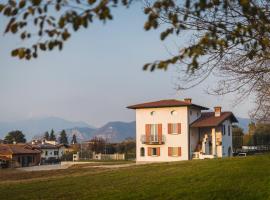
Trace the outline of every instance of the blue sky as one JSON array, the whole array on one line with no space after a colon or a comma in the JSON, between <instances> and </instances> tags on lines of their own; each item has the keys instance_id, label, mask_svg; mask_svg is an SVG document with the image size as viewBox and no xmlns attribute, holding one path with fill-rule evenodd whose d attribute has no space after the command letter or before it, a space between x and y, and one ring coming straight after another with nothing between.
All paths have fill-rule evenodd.
<instances>
[{"instance_id":1,"label":"blue sky","mask_svg":"<svg viewBox=\"0 0 270 200\"><path fill-rule=\"evenodd\" d=\"M210 107L220 105L226 110L231 110L238 116L247 117L252 104L250 99L233 108L233 95L222 97L207 95L203 90L209 85L213 85L216 81L208 80L200 86L178 94L174 89L177 73L173 66L167 71L146 72L141 69L144 63L169 57L167 49L176 50L175 43L181 45L186 43L185 38L170 39L165 42L161 42L157 31L144 32L143 25L145 19L141 5L137 4L129 9L117 9L114 13L114 20L106 24L96 23L87 30L82 30L75 34L71 38L65 45L62 52L56 51L41 54L37 60L23 61L10 57L10 50L24 44L14 36L0 34L0 90L1 94L0 109L0 121L12 121L39 117L55 116L76 121L84 121L95 126L99 126L109 121L130 121L135 119L134 111L124 108L128 105L141 102L169 98L182 99L186 97L191 97L195 103ZM3 32L5 22L1 17L0 22L1 31Z\"/></svg>"}]
</instances>

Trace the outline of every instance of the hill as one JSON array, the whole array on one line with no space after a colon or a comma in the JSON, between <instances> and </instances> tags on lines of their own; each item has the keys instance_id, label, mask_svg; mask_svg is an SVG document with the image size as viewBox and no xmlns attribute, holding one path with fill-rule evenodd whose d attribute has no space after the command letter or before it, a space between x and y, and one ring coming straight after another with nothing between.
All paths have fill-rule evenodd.
<instances>
[{"instance_id":1,"label":"hill","mask_svg":"<svg viewBox=\"0 0 270 200\"><path fill-rule=\"evenodd\" d=\"M16 130L22 130L28 140L33 138L33 137L37 135L41 135L46 131L53 129L57 132L64 129L68 129L76 127L91 127L91 126L84 122L75 122L56 117L48 117L44 118L38 118L19 121L13 122L0 122L0 138L3 138L9 131Z\"/></svg>"},{"instance_id":2,"label":"hill","mask_svg":"<svg viewBox=\"0 0 270 200\"><path fill-rule=\"evenodd\" d=\"M121 122L117 121L115 122L110 122L106 124L100 128L95 131L94 134L95 136L99 136L107 139L111 142L118 142L123 140L127 138L135 138L136 131L135 122Z\"/></svg>"}]
</instances>

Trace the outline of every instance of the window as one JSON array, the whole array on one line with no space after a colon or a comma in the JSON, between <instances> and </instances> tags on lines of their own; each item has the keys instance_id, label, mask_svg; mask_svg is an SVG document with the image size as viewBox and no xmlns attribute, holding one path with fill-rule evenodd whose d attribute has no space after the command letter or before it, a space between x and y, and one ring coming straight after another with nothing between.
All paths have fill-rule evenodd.
<instances>
[{"instance_id":1,"label":"window","mask_svg":"<svg viewBox=\"0 0 270 200\"><path fill-rule=\"evenodd\" d=\"M176 115L177 113L174 109L172 112L171 110L171 115Z\"/></svg>"},{"instance_id":2,"label":"window","mask_svg":"<svg viewBox=\"0 0 270 200\"><path fill-rule=\"evenodd\" d=\"M172 147L172 156L178 156L178 148L176 147Z\"/></svg>"},{"instance_id":3,"label":"window","mask_svg":"<svg viewBox=\"0 0 270 200\"><path fill-rule=\"evenodd\" d=\"M147 155L150 156L160 156L160 147L153 147L155 148L151 147L148 147L147 150Z\"/></svg>"},{"instance_id":4,"label":"window","mask_svg":"<svg viewBox=\"0 0 270 200\"><path fill-rule=\"evenodd\" d=\"M155 111L151 111L150 115L152 116L155 115Z\"/></svg>"},{"instance_id":5,"label":"window","mask_svg":"<svg viewBox=\"0 0 270 200\"><path fill-rule=\"evenodd\" d=\"M21 160L20 157L19 155L17 161L20 163Z\"/></svg>"},{"instance_id":6,"label":"window","mask_svg":"<svg viewBox=\"0 0 270 200\"><path fill-rule=\"evenodd\" d=\"M168 156L171 156L176 157L181 156L181 147L168 147Z\"/></svg>"},{"instance_id":7,"label":"window","mask_svg":"<svg viewBox=\"0 0 270 200\"><path fill-rule=\"evenodd\" d=\"M157 156L157 148L152 148L152 156Z\"/></svg>"},{"instance_id":8,"label":"window","mask_svg":"<svg viewBox=\"0 0 270 200\"><path fill-rule=\"evenodd\" d=\"M231 134L231 127L232 126L228 125L228 136L232 135Z\"/></svg>"},{"instance_id":9,"label":"window","mask_svg":"<svg viewBox=\"0 0 270 200\"><path fill-rule=\"evenodd\" d=\"M169 123L168 126L168 134L181 134L181 123Z\"/></svg>"},{"instance_id":10,"label":"window","mask_svg":"<svg viewBox=\"0 0 270 200\"><path fill-rule=\"evenodd\" d=\"M222 135L226 135L226 126L224 125L222 125Z\"/></svg>"},{"instance_id":11,"label":"window","mask_svg":"<svg viewBox=\"0 0 270 200\"><path fill-rule=\"evenodd\" d=\"M140 148L140 153L141 157L144 157L145 155L145 150L142 146L142 148Z\"/></svg>"},{"instance_id":12,"label":"window","mask_svg":"<svg viewBox=\"0 0 270 200\"><path fill-rule=\"evenodd\" d=\"M190 115L192 115L192 111L190 109Z\"/></svg>"},{"instance_id":13,"label":"window","mask_svg":"<svg viewBox=\"0 0 270 200\"><path fill-rule=\"evenodd\" d=\"M48 154L48 151L45 151L45 156L49 155Z\"/></svg>"},{"instance_id":14,"label":"window","mask_svg":"<svg viewBox=\"0 0 270 200\"><path fill-rule=\"evenodd\" d=\"M58 155L58 151L54 151L54 155Z\"/></svg>"},{"instance_id":15,"label":"window","mask_svg":"<svg viewBox=\"0 0 270 200\"><path fill-rule=\"evenodd\" d=\"M158 135L158 124L151 124L150 129L150 130L151 137L152 135L154 140L157 139Z\"/></svg>"}]
</instances>

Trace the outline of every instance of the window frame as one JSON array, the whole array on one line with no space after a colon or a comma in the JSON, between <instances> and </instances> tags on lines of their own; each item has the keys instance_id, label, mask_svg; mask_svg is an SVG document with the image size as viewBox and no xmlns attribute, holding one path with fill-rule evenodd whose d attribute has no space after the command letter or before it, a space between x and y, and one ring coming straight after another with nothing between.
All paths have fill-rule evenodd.
<instances>
[{"instance_id":1,"label":"window frame","mask_svg":"<svg viewBox=\"0 0 270 200\"><path fill-rule=\"evenodd\" d=\"M146 148L142 147L140 149L140 155L141 157L145 157L145 149Z\"/></svg>"},{"instance_id":2,"label":"window frame","mask_svg":"<svg viewBox=\"0 0 270 200\"><path fill-rule=\"evenodd\" d=\"M156 147L152 147L151 150L151 155L155 157L158 156L157 152L157 148ZM155 151L155 155L154 153Z\"/></svg>"}]
</instances>

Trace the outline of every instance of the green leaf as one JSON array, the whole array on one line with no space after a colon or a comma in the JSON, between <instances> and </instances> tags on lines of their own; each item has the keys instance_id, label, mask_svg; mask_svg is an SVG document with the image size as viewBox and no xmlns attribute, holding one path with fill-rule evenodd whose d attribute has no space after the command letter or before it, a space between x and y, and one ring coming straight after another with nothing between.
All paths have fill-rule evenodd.
<instances>
[{"instance_id":1,"label":"green leaf","mask_svg":"<svg viewBox=\"0 0 270 200\"><path fill-rule=\"evenodd\" d=\"M18 56L19 50L17 49L14 50L13 49L11 53L12 57L14 57Z\"/></svg>"}]
</instances>

